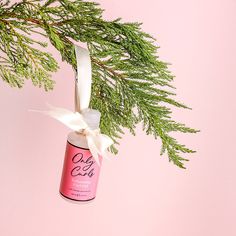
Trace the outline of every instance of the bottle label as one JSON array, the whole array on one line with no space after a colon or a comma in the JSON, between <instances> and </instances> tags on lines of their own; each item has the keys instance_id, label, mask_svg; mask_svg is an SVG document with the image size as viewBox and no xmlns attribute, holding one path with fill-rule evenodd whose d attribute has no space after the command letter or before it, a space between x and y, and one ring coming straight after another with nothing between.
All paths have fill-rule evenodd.
<instances>
[{"instance_id":1,"label":"bottle label","mask_svg":"<svg viewBox=\"0 0 236 236\"><path fill-rule=\"evenodd\" d=\"M67 141L63 170L60 188L60 192L63 196L72 200L83 201L91 200L95 198L96 194L97 185L100 171L100 167L91 154L91 152L87 149L82 148L75 146ZM102 158L99 156L100 164Z\"/></svg>"}]
</instances>

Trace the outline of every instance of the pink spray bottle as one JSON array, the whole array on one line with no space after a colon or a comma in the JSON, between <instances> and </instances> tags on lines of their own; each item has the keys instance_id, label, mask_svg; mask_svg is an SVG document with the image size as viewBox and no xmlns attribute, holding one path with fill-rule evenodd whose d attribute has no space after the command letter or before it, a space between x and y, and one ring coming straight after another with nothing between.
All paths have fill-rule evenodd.
<instances>
[{"instance_id":1,"label":"pink spray bottle","mask_svg":"<svg viewBox=\"0 0 236 236\"><path fill-rule=\"evenodd\" d=\"M98 182L101 165L102 158L103 157L99 156L99 164L92 155L89 149L86 137L83 133L75 132L71 132L68 136L66 149L63 170L61 180L60 188L60 192L62 196L71 200L78 201L88 201L94 199L96 195L96 191ZM100 114L101 113L96 110L87 109L82 113L86 122L90 128L95 130L99 128Z\"/></svg>"}]
</instances>

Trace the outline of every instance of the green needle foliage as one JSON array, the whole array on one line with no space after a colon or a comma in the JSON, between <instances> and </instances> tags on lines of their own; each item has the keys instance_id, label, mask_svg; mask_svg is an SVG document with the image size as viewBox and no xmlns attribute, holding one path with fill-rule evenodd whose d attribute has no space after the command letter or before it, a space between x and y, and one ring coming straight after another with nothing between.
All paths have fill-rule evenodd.
<instances>
[{"instance_id":1,"label":"green needle foliage","mask_svg":"<svg viewBox=\"0 0 236 236\"><path fill-rule=\"evenodd\" d=\"M160 136L162 143L161 154L167 153L169 160L178 166L184 168L183 162L187 160L180 155L184 153L193 153L194 151L179 143L171 135L172 130L187 133L194 133L198 131L171 120L171 112L170 105L182 108L188 108L173 99L174 93L169 91L175 88L171 84L173 76L168 69L168 64L160 60L157 55L158 48L155 44L155 39L141 30L139 23L124 23L119 19L112 21L107 21L102 18L102 11L97 3L78 0L50 0L46 1L34 0L26 0L13 4L8 1L0 1L0 77L11 86L22 88L25 79L31 79L35 86L44 87L45 91L53 89L54 82L51 78L51 73L57 71L58 65L52 55L44 50L48 44L42 41L47 38L54 47L60 52L62 59L70 64L76 71L76 62L73 42L86 42L91 55L93 74L93 79L91 107L100 110L102 114L101 121L101 131L113 138L116 144L123 133L122 127L129 129L131 133L135 134L135 127L139 122L143 122L143 129L156 138ZM35 33L41 40L33 40ZM113 145L112 152L118 152Z\"/></svg>"}]
</instances>

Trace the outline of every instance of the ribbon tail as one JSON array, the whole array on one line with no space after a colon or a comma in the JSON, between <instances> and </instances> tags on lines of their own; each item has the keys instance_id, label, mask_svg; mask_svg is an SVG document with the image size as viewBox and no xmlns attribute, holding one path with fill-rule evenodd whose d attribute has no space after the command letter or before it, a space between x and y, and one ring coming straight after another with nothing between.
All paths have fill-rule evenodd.
<instances>
[{"instance_id":1,"label":"ribbon tail","mask_svg":"<svg viewBox=\"0 0 236 236\"><path fill-rule=\"evenodd\" d=\"M113 144L114 144L114 141L108 136L104 134L99 134L100 138L100 149L102 153L105 153L108 148Z\"/></svg>"},{"instance_id":2,"label":"ribbon tail","mask_svg":"<svg viewBox=\"0 0 236 236\"><path fill-rule=\"evenodd\" d=\"M109 137L106 135L94 132L95 131L90 131L91 133L87 135L87 140L89 148L93 156L98 164L100 165L99 159L99 155L101 155L103 157L108 159L107 154L108 153L107 149L113 144L113 140Z\"/></svg>"},{"instance_id":3,"label":"ribbon tail","mask_svg":"<svg viewBox=\"0 0 236 236\"><path fill-rule=\"evenodd\" d=\"M76 113L66 109L58 107L55 107L49 104L46 105L49 107L49 110L47 111L34 110L30 110L30 111L37 112L47 115L59 121L65 125L69 128L75 131L77 131L86 128L87 126L86 122L83 119L82 115L76 112Z\"/></svg>"},{"instance_id":4,"label":"ribbon tail","mask_svg":"<svg viewBox=\"0 0 236 236\"><path fill-rule=\"evenodd\" d=\"M100 154L101 156L101 154L96 145L96 140L94 140L94 137L90 134L89 134L86 136L89 149L92 155L99 166L100 166L99 155Z\"/></svg>"}]
</instances>

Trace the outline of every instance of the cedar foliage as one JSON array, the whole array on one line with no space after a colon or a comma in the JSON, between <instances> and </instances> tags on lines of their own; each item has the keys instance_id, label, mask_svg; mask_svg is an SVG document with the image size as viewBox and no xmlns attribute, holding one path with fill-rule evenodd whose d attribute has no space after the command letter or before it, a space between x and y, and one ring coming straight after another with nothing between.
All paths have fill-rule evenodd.
<instances>
[{"instance_id":1,"label":"cedar foliage","mask_svg":"<svg viewBox=\"0 0 236 236\"><path fill-rule=\"evenodd\" d=\"M70 64L76 71L76 61L73 42L86 42L91 55L93 79L91 107L101 111L101 131L113 138L116 144L123 133L122 128L127 128L134 135L136 125L141 122L146 133L160 138L162 142L161 155L167 153L169 160L183 169L185 158L180 154L187 153L193 153L194 151L181 144L172 136L170 132L177 131L187 133L195 133L199 131L172 120L170 105L181 108L189 108L174 99L173 87L172 82L174 77L168 69L168 63L161 61L157 54L158 48L155 44L155 39L148 34L142 31L140 23L123 23L120 18L113 21L107 21L102 18L102 10L97 3L78 0L50 0L46 1L34 0L25 0L12 4L7 0L0 0L0 77L11 86L21 88L24 84L24 79L30 79L35 86L42 87L47 91L53 89L54 82L50 75L58 69L58 64L51 54L46 51L47 43L36 39L32 35L38 34L42 38L49 39L50 43L59 51L63 60ZM117 149L113 146L112 151L116 153Z\"/></svg>"}]
</instances>

